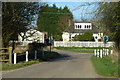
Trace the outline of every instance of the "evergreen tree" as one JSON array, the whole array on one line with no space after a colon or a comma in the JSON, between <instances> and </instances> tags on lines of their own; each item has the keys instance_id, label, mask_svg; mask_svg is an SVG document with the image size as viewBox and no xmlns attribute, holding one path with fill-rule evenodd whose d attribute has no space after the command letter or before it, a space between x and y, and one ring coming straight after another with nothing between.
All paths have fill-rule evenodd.
<instances>
[{"instance_id":1,"label":"evergreen tree","mask_svg":"<svg viewBox=\"0 0 120 80\"><path fill-rule=\"evenodd\" d=\"M57 8L55 4L54 3L52 7L51 7L47 5L45 5L40 8L40 11L38 17L37 24L39 31L46 32L50 33L48 34L52 36L53 36L55 40L58 40L58 35L63 36L61 35L64 30L67 29L68 25L69 27L69 18L72 22L73 18L73 16L69 9L65 6L62 10L62 8ZM59 40L61 40L61 37L59 37Z\"/></svg>"}]
</instances>

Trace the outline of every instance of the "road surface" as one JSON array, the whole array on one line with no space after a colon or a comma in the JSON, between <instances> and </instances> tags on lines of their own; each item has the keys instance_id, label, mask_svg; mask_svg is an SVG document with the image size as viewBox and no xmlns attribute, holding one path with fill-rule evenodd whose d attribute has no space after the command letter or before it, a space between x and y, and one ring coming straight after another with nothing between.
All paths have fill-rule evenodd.
<instances>
[{"instance_id":1,"label":"road surface","mask_svg":"<svg viewBox=\"0 0 120 80\"><path fill-rule=\"evenodd\" d=\"M3 78L101 78L101 76L97 74L96 73L92 64L90 60L90 58L92 55L93 54L81 53L77 53L68 51L54 50L60 53L61 55L62 53L62 57L58 59L52 61L44 62L37 64L27 67L18 69L16 70L8 71L3 72Z\"/></svg>"}]
</instances>

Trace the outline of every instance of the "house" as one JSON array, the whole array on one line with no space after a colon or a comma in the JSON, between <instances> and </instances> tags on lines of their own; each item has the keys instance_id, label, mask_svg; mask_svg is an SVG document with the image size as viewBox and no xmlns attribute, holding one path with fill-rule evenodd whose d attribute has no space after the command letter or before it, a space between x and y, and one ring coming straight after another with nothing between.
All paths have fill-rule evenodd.
<instances>
[{"instance_id":1,"label":"house","mask_svg":"<svg viewBox=\"0 0 120 80\"><path fill-rule=\"evenodd\" d=\"M44 43L45 42L45 38L47 34L47 32L41 32L35 29L29 29L28 31L20 33L18 36L18 41L30 41L40 43Z\"/></svg>"},{"instance_id":2,"label":"house","mask_svg":"<svg viewBox=\"0 0 120 80\"><path fill-rule=\"evenodd\" d=\"M83 34L85 32L89 30L93 32L93 36L95 41L98 42L99 39L102 39L103 35L103 33L100 33L98 29L96 28L98 27L94 27L93 28L92 23L74 23L74 32L69 31L71 32L69 32L65 30L62 35L63 41L67 41L72 40L74 39L75 35ZM70 34L69 35L69 33L70 33Z\"/></svg>"}]
</instances>

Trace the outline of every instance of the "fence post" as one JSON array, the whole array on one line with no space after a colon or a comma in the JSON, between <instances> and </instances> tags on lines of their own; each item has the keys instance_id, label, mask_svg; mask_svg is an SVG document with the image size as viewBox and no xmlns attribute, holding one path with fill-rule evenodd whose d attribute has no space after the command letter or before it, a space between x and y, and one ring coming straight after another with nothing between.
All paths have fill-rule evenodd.
<instances>
[{"instance_id":1,"label":"fence post","mask_svg":"<svg viewBox=\"0 0 120 80\"><path fill-rule=\"evenodd\" d=\"M103 50L103 55L105 55L104 48Z\"/></svg>"},{"instance_id":2,"label":"fence post","mask_svg":"<svg viewBox=\"0 0 120 80\"><path fill-rule=\"evenodd\" d=\"M102 50L100 50L100 58L102 58Z\"/></svg>"},{"instance_id":3,"label":"fence post","mask_svg":"<svg viewBox=\"0 0 120 80\"><path fill-rule=\"evenodd\" d=\"M28 62L28 51L26 51L26 62Z\"/></svg>"},{"instance_id":4,"label":"fence post","mask_svg":"<svg viewBox=\"0 0 120 80\"><path fill-rule=\"evenodd\" d=\"M35 50L35 59L37 59L37 50Z\"/></svg>"},{"instance_id":5,"label":"fence post","mask_svg":"<svg viewBox=\"0 0 120 80\"><path fill-rule=\"evenodd\" d=\"M16 64L17 58L17 54L15 52L14 54L14 64Z\"/></svg>"},{"instance_id":6,"label":"fence post","mask_svg":"<svg viewBox=\"0 0 120 80\"><path fill-rule=\"evenodd\" d=\"M110 49L107 49L107 56L109 53L108 54L109 50Z\"/></svg>"},{"instance_id":7,"label":"fence post","mask_svg":"<svg viewBox=\"0 0 120 80\"><path fill-rule=\"evenodd\" d=\"M96 52L96 48L94 51L94 55L96 56L97 55Z\"/></svg>"},{"instance_id":8,"label":"fence post","mask_svg":"<svg viewBox=\"0 0 120 80\"><path fill-rule=\"evenodd\" d=\"M10 64L12 64L12 50L10 50L9 59Z\"/></svg>"},{"instance_id":9,"label":"fence post","mask_svg":"<svg viewBox=\"0 0 120 80\"><path fill-rule=\"evenodd\" d=\"M113 54L113 50L111 50L111 54Z\"/></svg>"},{"instance_id":10,"label":"fence post","mask_svg":"<svg viewBox=\"0 0 120 80\"><path fill-rule=\"evenodd\" d=\"M97 57L99 57L99 48L97 51Z\"/></svg>"},{"instance_id":11,"label":"fence post","mask_svg":"<svg viewBox=\"0 0 120 80\"><path fill-rule=\"evenodd\" d=\"M106 49L104 49L104 54L106 57Z\"/></svg>"}]
</instances>

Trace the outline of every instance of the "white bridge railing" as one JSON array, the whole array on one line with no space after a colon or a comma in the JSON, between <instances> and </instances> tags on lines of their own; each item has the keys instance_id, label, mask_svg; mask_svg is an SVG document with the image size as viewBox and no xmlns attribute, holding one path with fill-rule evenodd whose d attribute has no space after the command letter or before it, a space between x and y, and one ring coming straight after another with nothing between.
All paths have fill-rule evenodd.
<instances>
[{"instance_id":1,"label":"white bridge railing","mask_svg":"<svg viewBox=\"0 0 120 80\"><path fill-rule=\"evenodd\" d=\"M114 42L107 42L107 44L102 43L104 42L99 42L85 41L70 41L66 42L60 41L54 41L54 47L105 47L103 46L108 47L112 46L110 47L114 46Z\"/></svg>"}]
</instances>

